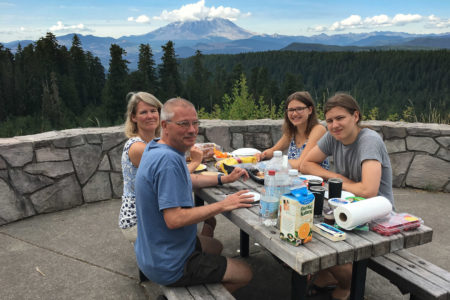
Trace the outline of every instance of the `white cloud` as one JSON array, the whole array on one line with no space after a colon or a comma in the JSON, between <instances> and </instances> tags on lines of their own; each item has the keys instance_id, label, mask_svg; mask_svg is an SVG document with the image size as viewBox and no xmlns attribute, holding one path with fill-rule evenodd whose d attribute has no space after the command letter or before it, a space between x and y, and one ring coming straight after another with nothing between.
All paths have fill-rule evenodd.
<instances>
[{"instance_id":1,"label":"white cloud","mask_svg":"<svg viewBox=\"0 0 450 300\"><path fill-rule=\"evenodd\" d=\"M409 23L413 23L420 22L423 18L421 15L415 14L414 15L410 14L405 15L403 14L396 14L392 20L392 24L395 25L399 25L401 26Z\"/></svg>"},{"instance_id":2,"label":"white cloud","mask_svg":"<svg viewBox=\"0 0 450 300\"><path fill-rule=\"evenodd\" d=\"M371 17L368 17L364 19L364 23L368 25L379 26L389 25L390 24L390 20L388 16L384 14L380 15Z\"/></svg>"},{"instance_id":3,"label":"white cloud","mask_svg":"<svg viewBox=\"0 0 450 300\"><path fill-rule=\"evenodd\" d=\"M362 20L362 18L358 15L351 15L351 16L339 22L337 22L333 23L330 27L329 30L334 31L339 31L344 30L350 28L354 28L361 27L363 23Z\"/></svg>"},{"instance_id":4,"label":"white cloud","mask_svg":"<svg viewBox=\"0 0 450 300\"><path fill-rule=\"evenodd\" d=\"M152 19L172 22L177 21L188 21L208 19L217 18L221 18L228 19L233 21L241 17L245 17L250 16L250 13L242 13L239 9L230 7L218 6L217 8L213 6L211 7L205 7L205 0L201 0L196 3L189 4L181 6L181 8L170 11L165 10L158 16L153 17Z\"/></svg>"},{"instance_id":5,"label":"white cloud","mask_svg":"<svg viewBox=\"0 0 450 300\"><path fill-rule=\"evenodd\" d=\"M428 22L425 26L425 27L430 28L449 28L450 26L450 19L442 19L433 15L431 15L427 17Z\"/></svg>"},{"instance_id":6,"label":"white cloud","mask_svg":"<svg viewBox=\"0 0 450 300\"><path fill-rule=\"evenodd\" d=\"M428 21L428 24L424 25L427 27L450 27L450 23L449 19L442 20L434 15L427 17L422 16L418 14L397 14L391 18L387 15L382 14L362 19L362 17L358 15L353 15L343 20L335 22L331 26L319 25L307 29L310 31L318 32L329 31L342 31L350 29L370 29L379 27L394 26L404 26L408 24Z\"/></svg>"},{"instance_id":7,"label":"white cloud","mask_svg":"<svg viewBox=\"0 0 450 300\"><path fill-rule=\"evenodd\" d=\"M72 25L66 25L64 24L60 21L58 21L56 25L51 26L49 29L52 32L70 32L75 30L76 31L91 31L91 30L85 27L84 24Z\"/></svg>"},{"instance_id":8,"label":"white cloud","mask_svg":"<svg viewBox=\"0 0 450 300\"><path fill-rule=\"evenodd\" d=\"M150 23L150 18L148 16L144 15L141 15L136 18L132 17L130 17L126 20L138 23Z\"/></svg>"}]
</instances>

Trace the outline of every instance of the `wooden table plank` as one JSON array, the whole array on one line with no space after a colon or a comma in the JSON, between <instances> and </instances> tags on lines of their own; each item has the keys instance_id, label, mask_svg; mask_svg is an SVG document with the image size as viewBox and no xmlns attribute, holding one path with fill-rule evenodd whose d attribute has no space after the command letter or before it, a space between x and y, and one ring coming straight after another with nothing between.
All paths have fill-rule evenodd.
<instances>
[{"instance_id":1,"label":"wooden table plank","mask_svg":"<svg viewBox=\"0 0 450 300\"><path fill-rule=\"evenodd\" d=\"M328 246L328 241L321 241L318 239L314 239L314 238L309 242L305 244L304 243L304 247L315 253L319 256L320 256L320 268L323 269L333 266L337 264L337 250L332 247ZM313 238L315 234L316 233L313 233Z\"/></svg>"},{"instance_id":2,"label":"wooden table plank","mask_svg":"<svg viewBox=\"0 0 450 300\"><path fill-rule=\"evenodd\" d=\"M391 240L387 237L383 236L371 231L355 231L355 234L363 238L372 243L372 256L378 256L383 255L387 253L389 253Z\"/></svg>"},{"instance_id":3,"label":"wooden table plank","mask_svg":"<svg viewBox=\"0 0 450 300\"><path fill-rule=\"evenodd\" d=\"M355 253L355 251L353 247L347 243L343 241L339 241L335 242L328 239L318 234L314 233L313 236L313 240L316 239L325 243L330 247L331 247L336 250L337 256L337 264L341 265L344 264L349 263L354 261Z\"/></svg>"},{"instance_id":4,"label":"wooden table plank","mask_svg":"<svg viewBox=\"0 0 450 300\"><path fill-rule=\"evenodd\" d=\"M390 252L393 252L404 248L404 243L405 243L404 239L404 235L403 235L400 233L396 234L395 234L388 237L390 241Z\"/></svg>"},{"instance_id":5,"label":"wooden table plank","mask_svg":"<svg viewBox=\"0 0 450 300\"><path fill-rule=\"evenodd\" d=\"M353 232L347 232L347 236L345 241L344 242L350 245L354 250L354 255L355 255L354 259L355 261L359 261L365 259L370 258L372 254L372 243L362 237L359 236Z\"/></svg>"},{"instance_id":6,"label":"wooden table plank","mask_svg":"<svg viewBox=\"0 0 450 300\"><path fill-rule=\"evenodd\" d=\"M423 225L422 225L416 229L408 231L402 231L401 233L404 237L405 242L404 243L404 247L407 248L412 247L423 244L428 243L432 241L432 237L433 231L430 227Z\"/></svg>"}]
</instances>

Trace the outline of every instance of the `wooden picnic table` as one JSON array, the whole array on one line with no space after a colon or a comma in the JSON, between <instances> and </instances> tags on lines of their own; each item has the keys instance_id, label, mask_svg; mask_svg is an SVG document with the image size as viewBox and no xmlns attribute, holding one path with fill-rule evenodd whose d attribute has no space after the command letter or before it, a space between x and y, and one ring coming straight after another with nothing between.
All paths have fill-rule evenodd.
<instances>
[{"instance_id":1,"label":"wooden picnic table","mask_svg":"<svg viewBox=\"0 0 450 300\"><path fill-rule=\"evenodd\" d=\"M371 231L366 232L360 231L349 231L344 241L334 242L314 233L312 241L298 247L292 246L279 238L279 230L274 227L267 227L260 223L259 216L259 205L250 208L238 209L223 214L240 229L240 254L244 257L249 255L249 236L285 263L293 270L291 284L291 299L305 299L307 284L307 275L339 264L353 263L353 269L351 295L350 299L363 299L365 286L367 265L369 258L379 256L405 248L412 247L431 242L433 230L426 226L422 225L417 229L388 236L383 236ZM197 205L202 205L203 202L212 203L223 200L228 195L244 189L261 193L262 186L249 178L246 182L241 180L232 183L209 188L195 189L195 193Z\"/></svg>"}]
</instances>

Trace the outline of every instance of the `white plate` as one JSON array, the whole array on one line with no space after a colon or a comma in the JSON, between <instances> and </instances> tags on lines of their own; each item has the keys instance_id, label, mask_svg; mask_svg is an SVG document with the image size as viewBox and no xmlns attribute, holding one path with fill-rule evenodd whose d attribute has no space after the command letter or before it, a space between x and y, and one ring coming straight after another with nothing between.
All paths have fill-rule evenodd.
<instances>
[{"instance_id":1,"label":"white plate","mask_svg":"<svg viewBox=\"0 0 450 300\"><path fill-rule=\"evenodd\" d=\"M341 197L339 197L344 199L348 197L354 197L356 196L352 193L347 191L342 191L341 193ZM324 197L328 199L328 191L325 191Z\"/></svg>"},{"instance_id":2,"label":"white plate","mask_svg":"<svg viewBox=\"0 0 450 300\"><path fill-rule=\"evenodd\" d=\"M299 175L299 178L303 180L321 180L319 181L323 182L323 179L321 177L313 175L305 175L301 174L303 175Z\"/></svg>"},{"instance_id":3,"label":"white plate","mask_svg":"<svg viewBox=\"0 0 450 300\"><path fill-rule=\"evenodd\" d=\"M240 148L230 153L234 156L252 156L256 154L260 153L262 152L254 148Z\"/></svg>"},{"instance_id":4,"label":"white plate","mask_svg":"<svg viewBox=\"0 0 450 300\"><path fill-rule=\"evenodd\" d=\"M259 193L255 192L249 192L244 194L245 195L253 195L254 199L254 201L259 201L261 197L261 195Z\"/></svg>"}]
</instances>

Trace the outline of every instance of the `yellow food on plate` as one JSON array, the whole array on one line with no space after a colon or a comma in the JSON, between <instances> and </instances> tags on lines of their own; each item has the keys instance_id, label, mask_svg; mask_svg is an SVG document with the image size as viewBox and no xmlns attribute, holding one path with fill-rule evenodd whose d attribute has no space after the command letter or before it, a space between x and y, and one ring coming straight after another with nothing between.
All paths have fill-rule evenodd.
<instances>
[{"instance_id":1,"label":"yellow food on plate","mask_svg":"<svg viewBox=\"0 0 450 300\"><path fill-rule=\"evenodd\" d=\"M257 162L257 158L254 156L249 156L247 157L234 157L226 158L217 162L216 162L215 166L218 170L222 172L227 173L223 165L225 164L231 166L239 164L247 163L251 163L256 164Z\"/></svg>"},{"instance_id":2,"label":"yellow food on plate","mask_svg":"<svg viewBox=\"0 0 450 300\"><path fill-rule=\"evenodd\" d=\"M205 164L199 164L199 165L195 170L195 172L197 172L205 170L207 167Z\"/></svg>"}]
</instances>

